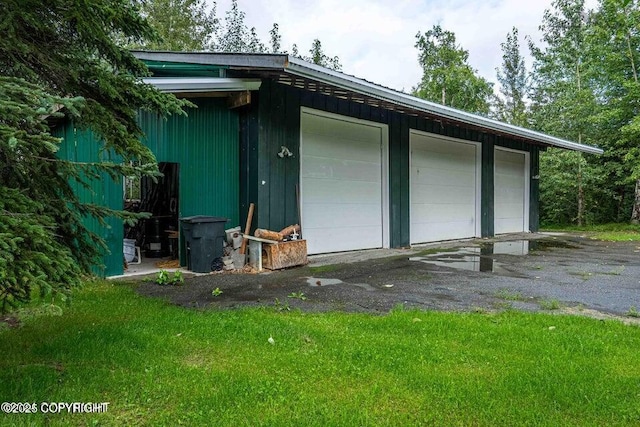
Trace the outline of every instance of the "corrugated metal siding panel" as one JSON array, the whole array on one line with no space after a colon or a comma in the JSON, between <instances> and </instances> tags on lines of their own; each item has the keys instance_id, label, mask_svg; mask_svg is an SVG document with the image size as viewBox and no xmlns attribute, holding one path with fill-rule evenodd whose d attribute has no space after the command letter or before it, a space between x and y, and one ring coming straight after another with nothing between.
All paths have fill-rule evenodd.
<instances>
[{"instance_id":1,"label":"corrugated metal siding panel","mask_svg":"<svg viewBox=\"0 0 640 427\"><path fill-rule=\"evenodd\" d=\"M188 111L188 116L172 116L165 120L154 114L143 112L139 114L139 123L146 135L144 142L154 153L158 162L175 162L180 164L180 216L203 215L221 216L229 219L228 226L239 225L239 126L238 113L227 108L225 98L203 98L192 100L199 107ZM101 151L101 145L91 132L75 131L72 122L54 129L55 135L65 138L58 153L60 158L78 161L97 161L106 159L106 154ZM104 238L110 252L104 256L104 270L96 270L96 274L103 276L120 275L123 271L122 252L123 226L122 221L108 218L108 229L102 226L95 220L87 218L85 225ZM113 181L105 174L101 180L94 181L90 190L73 182L74 189L83 202L97 203L115 209L122 209L122 183Z\"/></svg>"},{"instance_id":2,"label":"corrugated metal siding panel","mask_svg":"<svg viewBox=\"0 0 640 427\"><path fill-rule=\"evenodd\" d=\"M390 209L390 243L391 247L399 247L408 246L410 239L410 225L409 210L405 208L410 205L409 191L409 117L396 113L390 113L389 118L389 179L390 183L389 187Z\"/></svg>"},{"instance_id":3,"label":"corrugated metal siding panel","mask_svg":"<svg viewBox=\"0 0 640 427\"><path fill-rule=\"evenodd\" d=\"M201 215L223 216L229 219L228 225L239 225L239 122L237 113L227 108L225 99L211 98L190 100L199 107L188 111L188 116L171 116L166 120L147 114L140 115L140 123L147 136L145 143L154 153L158 162L179 162L180 184L180 216Z\"/></svg>"},{"instance_id":4,"label":"corrugated metal siding panel","mask_svg":"<svg viewBox=\"0 0 640 427\"><path fill-rule=\"evenodd\" d=\"M146 146L150 148L153 153L157 156L161 150L166 151L165 145L166 143L166 121L157 115L147 112L140 112L138 118L139 124L145 135L143 142Z\"/></svg>"},{"instance_id":5,"label":"corrugated metal siding panel","mask_svg":"<svg viewBox=\"0 0 640 427\"><path fill-rule=\"evenodd\" d=\"M156 116L148 114L140 114L140 124L147 136L145 143L154 153L158 162L172 162L179 163L179 216L208 215L228 218L227 227L239 225L240 179L239 117L237 111L228 109L225 98L203 98L189 100L199 107L187 110L188 116L171 116L166 121ZM184 266L185 260L181 250L181 261Z\"/></svg>"},{"instance_id":6,"label":"corrugated metal siding panel","mask_svg":"<svg viewBox=\"0 0 640 427\"><path fill-rule=\"evenodd\" d=\"M486 135L482 144L482 151L481 204L481 237L488 237L494 236L494 154L495 152L494 147L495 135Z\"/></svg>"},{"instance_id":7,"label":"corrugated metal siding panel","mask_svg":"<svg viewBox=\"0 0 640 427\"><path fill-rule=\"evenodd\" d=\"M91 131L81 131L74 128L73 123L69 122L54 129L53 134L63 138L58 156L63 159L81 162L94 162L108 159L107 154L102 151L102 146ZM108 227L104 227L95 218L85 218L84 223L88 229L102 237L107 245L109 252L105 254L103 258L104 268L97 268L93 271L100 276L122 275L123 269L123 226L122 221L114 218L106 218ZM103 174L101 180L91 180L91 189L85 188L74 181L71 185L81 201L85 203L91 203L106 206L112 209L122 209L122 183L113 181L107 174Z\"/></svg>"},{"instance_id":8,"label":"corrugated metal siding panel","mask_svg":"<svg viewBox=\"0 0 640 427\"><path fill-rule=\"evenodd\" d=\"M124 270L123 261L123 251L124 225L122 220L111 217L106 218L107 228L102 228L105 234L103 236L110 252L104 258L106 270L106 276L122 275ZM103 173L101 181L103 185L103 190L102 197L99 204L118 210L123 210L123 186L122 177L115 182L107 173ZM104 152L98 153L96 157L116 163L123 161L118 157L114 157L113 153ZM94 137L91 133L86 133L87 143L93 142L93 146L97 147Z\"/></svg>"},{"instance_id":9,"label":"corrugated metal siding panel","mask_svg":"<svg viewBox=\"0 0 640 427\"><path fill-rule=\"evenodd\" d=\"M253 104L242 110L240 118L241 127L240 136L241 151L240 166L241 173L240 178L240 212L241 218L246 218L248 213L249 205L258 201L258 166L259 160L257 142L259 138L259 129L258 122L259 110L258 106L261 102L259 94L253 95ZM254 219L253 224L257 225L257 221L258 215L254 215ZM297 185L297 174L293 178ZM297 134L293 141L297 141ZM298 146L296 143L291 146Z\"/></svg>"}]
</instances>

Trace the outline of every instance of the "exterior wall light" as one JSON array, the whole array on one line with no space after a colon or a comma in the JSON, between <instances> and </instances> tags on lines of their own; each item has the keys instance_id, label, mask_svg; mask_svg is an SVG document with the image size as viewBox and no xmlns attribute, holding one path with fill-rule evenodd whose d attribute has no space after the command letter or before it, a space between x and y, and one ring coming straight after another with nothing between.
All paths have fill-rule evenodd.
<instances>
[{"instance_id":1,"label":"exterior wall light","mask_svg":"<svg viewBox=\"0 0 640 427\"><path fill-rule=\"evenodd\" d=\"M281 158L288 157L292 157L293 155L293 153L285 146L281 146L281 150L280 151L277 155Z\"/></svg>"}]
</instances>

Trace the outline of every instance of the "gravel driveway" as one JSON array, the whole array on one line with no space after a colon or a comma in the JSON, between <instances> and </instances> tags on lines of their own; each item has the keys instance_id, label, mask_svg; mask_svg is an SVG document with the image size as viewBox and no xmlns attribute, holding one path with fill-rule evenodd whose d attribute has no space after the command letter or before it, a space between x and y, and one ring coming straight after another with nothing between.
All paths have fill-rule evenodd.
<instances>
[{"instance_id":1,"label":"gravel driveway","mask_svg":"<svg viewBox=\"0 0 640 427\"><path fill-rule=\"evenodd\" d=\"M640 242L602 242L575 235L526 234L495 239L441 244L403 250L377 250L312 258L309 266L261 274L212 274L188 279L183 287L161 286L147 282L141 283L137 290L144 295L163 298L182 306L196 308L231 308L245 306L272 306L278 309L298 308L304 311L386 312L400 304L407 308L468 311L512 308L530 311L551 310L584 312L593 315L627 315L634 307L640 310ZM211 294L216 287L223 291L218 297Z\"/></svg>"}]
</instances>

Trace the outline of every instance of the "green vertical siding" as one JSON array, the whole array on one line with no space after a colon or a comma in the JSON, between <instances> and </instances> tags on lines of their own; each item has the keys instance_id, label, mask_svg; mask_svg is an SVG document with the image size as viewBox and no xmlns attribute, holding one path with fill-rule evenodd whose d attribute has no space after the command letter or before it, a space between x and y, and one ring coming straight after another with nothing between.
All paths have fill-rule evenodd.
<instances>
[{"instance_id":1,"label":"green vertical siding","mask_svg":"<svg viewBox=\"0 0 640 427\"><path fill-rule=\"evenodd\" d=\"M410 176L409 157L409 118L404 115L393 113L389 122L389 167L390 229L390 247L402 247L410 245L410 191L409 186Z\"/></svg>"},{"instance_id":2,"label":"green vertical siding","mask_svg":"<svg viewBox=\"0 0 640 427\"><path fill-rule=\"evenodd\" d=\"M284 100L284 118L285 132L283 136L284 145L288 147L298 147L298 152L288 160L284 164L285 177L283 191L285 191L284 198L284 207L285 211L284 220L285 226L298 223L300 222L298 215L298 207L295 189L299 182L300 167L299 156L300 122L301 117L298 102L298 98L294 92L286 90ZM294 187L294 191L290 190Z\"/></svg>"},{"instance_id":3,"label":"green vertical siding","mask_svg":"<svg viewBox=\"0 0 640 427\"><path fill-rule=\"evenodd\" d=\"M61 125L54 130L55 135L64 138L57 156L63 159L80 162L96 162L104 160L111 160L108 153L102 150L102 146L91 131L78 131L70 121ZM102 267L96 267L95 273L100 276L109 276L122 274L123 268L122 248L123 244L123 225L121 220L113 218L106 218L107 227L102 226L95 218L85 218L84 223L87 228L103 238L108 247L108 252L104 254ZM112 180L105 172L99 180L90 180L92 188L88 189L74 181L71 184L80 201L104 206L118 210L122 209L122 182Z\"/></svg>"},{"instance_id":4,"label":"green vertical siding","mask_svg":"<svg viewBox=\"0 0 640 427\"><path fill-rule=\"evenodd\" d=\"M240 115L240 214L243 221L247 216L248 210L250 203L256 203L258 199L258 187L256 184L258 181L258 149L257 145L258 137L258 94L252 94L253 101L251 105L241 110ZM258 222L254 220L254 225Z\"/></svg>"},{"instance_id":5,"label":"green vertical siding","mask_svg":"<svg viewBox=\"0 0 640 427\"><path fill-rule=\"evenodd\" d=\"M257 162L257 182L255 182L257 198L254 212L253 223L253 228L282 229L277 227L284 222L284 217L274 212L272 217L270 210L271 206L270 196L272 184L271 175L271 165L280 159L276 156L278 144L276 143L281 141L270 140L273 116L271 113L271 98L273 83L269 80L263 82L260 92L260 100L258 108L258 137L256 142L258 155ZM299 159L299 144L292 153L296 159ZM274 176L273 182L286 178L283 176ZM277 201L284 200L279 198L275 195ZM279 212L284 215L284 208ZM293 147L289 147L291 151Z\"/></svg>"},{"instance_id":6,"label":"green vertical siding","mask_svg":"<svg viewBox=\"0 0 640 427\"><path fill-rule=\"evenodd\" d=\"M225 98L202 98L189 100L198 106L187 110L187 116L173 115L166 120L154 115L142 114L139 122L146 135L144 142L154 153L158 162L174 162L179 164L179 217L198 215L207 215L224 217L229 219L225 227L240 225L239 207L240 203L240 176L239 117L237 111L227 109ZM181 263L185 265L184 251L181 251Z\"/></svg>"},{"instance_id":7,"label":"green vertical siding","mask_svg":"<svg viewBox=\"0 0 640 427\"><path fill-rule=\"evenodd\" d=\"M146 135L144 142L155 154L158 162L179 162L180 184L179 194L180 200L179 216L204 215L221 216L229 219L228 226L239 225L239 124L237 112L227 109L225 98L204 98L192 100L199 108L188 109L188 116L172 116L166 120L148 113L140 113L139 122ZM84 162L106 160L108 155L90 131L79 132L70 123L56 128L55 135L65 138L58 153L60 158ZM89 217L85 223L89 229L103 237L110 251L104 257L104 269L95 271L103 277L123 274L123 222L112 218L107 219L108 227L104 227ZM82 201L99 204L115 209L123 209L122 181L115 182L105 175L99 180L94 180L89 190L75 183L71 183Z\"/></svg>"},{"instance_id":8,"label":"green vertical siding","mask_svg":"<svg viewBox=\"0 0 640 427\"><path fill-rule=\"evenodd\" d=\"M485 135L482 147L481 185L481 237L490 237L494 235L494 176L494 135Z\"/></svg>"},{"instance_id":9,"label":"green vertical siding","mask_svg":"<svg viewBox=\"0 0 640 427\"><path fill-rule=\"evenodd\" d=\"M180 185L179 194L179 216L204 215L221 216L229 219L228 225L239 225L239 122L237 112L227 109L225 98L203 98L192 100L199 108L188 109L187 116L174 115L165 120L154 115L146 114L141 115L140 123L146 135L144 142L154 153L158 162L179 162Z\"/></svg>"},{"instance_id":10,"label":"green vertical siding","mask_svg":"<svg viewBox=\"0 0 640 427\"><path fill-rule=\"evenodd\" d=\"M257 203L254 215L254 228L265 228L277 230L298 222L298 211L296 193L300 169L300 94L296 91L288 90L270 81L264 81L259 95L258 120L253 125L257 125L256 140L252 142L257 154L254 163L257 167L257 175L251 175L251 180L248 184L256 196L251 202ZM292 152L294 156L281 158L276 155L284 145Z\"/></svg>"}]
</instances>

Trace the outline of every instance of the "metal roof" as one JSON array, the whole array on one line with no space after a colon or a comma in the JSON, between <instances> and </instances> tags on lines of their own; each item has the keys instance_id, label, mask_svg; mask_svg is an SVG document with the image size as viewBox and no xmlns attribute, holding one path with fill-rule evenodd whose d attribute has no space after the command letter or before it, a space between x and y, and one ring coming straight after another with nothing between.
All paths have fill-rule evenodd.
<instances>
[{"instance_id":1,"label":"metal roof","mask_svg":"<svg viewBox=\"0 0 640 427\"><path fill-rule=\"evenodd\" d=\"M482 116L466 112L432 102L367 81L363 79L325 68L288 55L278 54L237 54L233 53L134 51L133 53L139 60L224 66L234 69L277 72L300 77L372 98L446 120L465 124L499 134L527 140L550 146L594 154L602 154L603 150L597 147L577 143L521 127L508 124Z\"/></svg>"}]
</instances>

